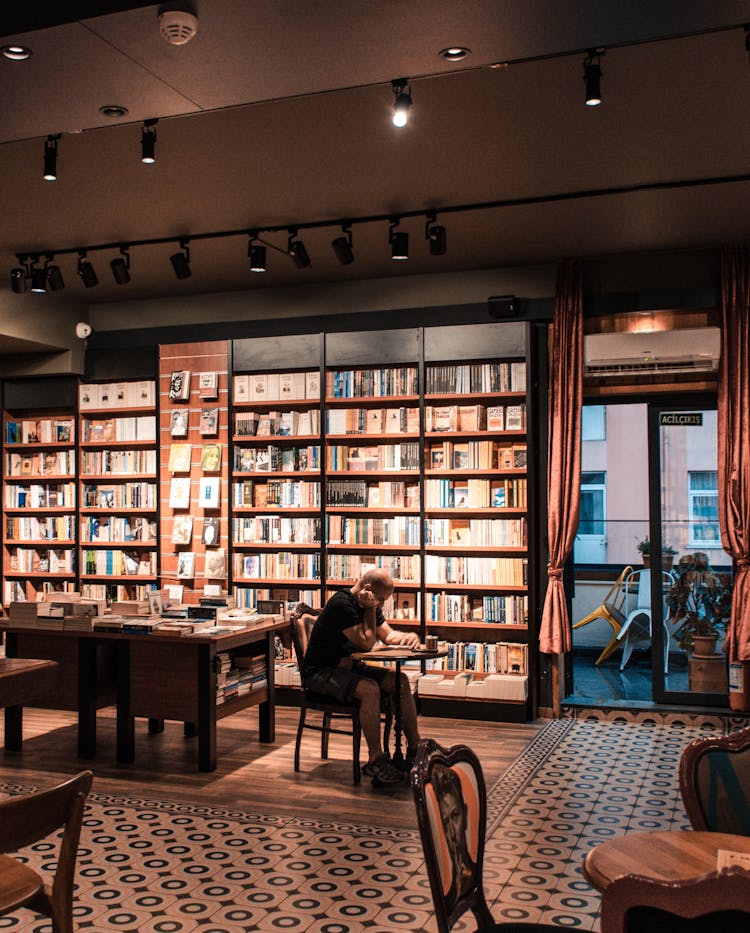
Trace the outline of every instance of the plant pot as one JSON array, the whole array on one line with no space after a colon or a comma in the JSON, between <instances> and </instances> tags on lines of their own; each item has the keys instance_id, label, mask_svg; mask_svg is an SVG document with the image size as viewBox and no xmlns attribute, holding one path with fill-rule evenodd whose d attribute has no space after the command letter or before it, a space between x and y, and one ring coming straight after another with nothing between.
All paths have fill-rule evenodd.
<instances>
[{"instance_id":1,"label":"plant pot","mask_svg":"<svg viewBox=\"0 0 750 933\"><path fill-rule=\"evenodd\" d=\"M693 635L693 641L694 655L701 658L712 657L716 656L716 647L717 635Z\"/></svg>"},{"instance_id":2,"label":"plant pot","mask_svg":"<svg viewBox=\"0 0 750 933\"><path fill-rule=\"evenodd\" d=\"M641 555L642 563L644 568L647 569L650 567L650 555L648 554L643 554Z\"/></svg>"},{"instance_id":3,"label":"plant pot","mask_svg":"<svg viewBox=\"0 0 750 933\"><path fill-rule=\"evenodd\" d=\"M726 656L718 655L703 657L693 655L688 662L688 683L690 692L705 694L728 694L728 677Z\"/></svg>"},{"instance_id":4,"label":"plant pot","mask_svg":"<svg viewBox=\"0 0 750 933\"><path fill-rule=\"evenodd\" d=\"M661 561L662 565L662 569L666 571L671 571L674 566L674 554L662 554Z\"/></svg>"}]
</instances>

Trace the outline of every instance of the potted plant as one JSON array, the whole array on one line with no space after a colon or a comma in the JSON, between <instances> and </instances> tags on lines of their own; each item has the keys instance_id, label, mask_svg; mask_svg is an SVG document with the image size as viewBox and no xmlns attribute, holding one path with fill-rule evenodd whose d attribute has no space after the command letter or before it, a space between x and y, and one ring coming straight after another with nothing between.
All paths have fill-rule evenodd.
<instances>
[{"instance_id":1,"label":"potted plant","mask_svg":"<svg viewBox=\"0 0 750 933\"><path fill-rule=\"evenodd\" d=\"M650 565L650 558L654 550L648 536L638 542L637 549L641 555L641 559L644 567L648 568ZM671 570L674 563L674 557L678 551L669 544L663 544L661 550L662 567L666 570Z\"/></svg>"}]
</instances>

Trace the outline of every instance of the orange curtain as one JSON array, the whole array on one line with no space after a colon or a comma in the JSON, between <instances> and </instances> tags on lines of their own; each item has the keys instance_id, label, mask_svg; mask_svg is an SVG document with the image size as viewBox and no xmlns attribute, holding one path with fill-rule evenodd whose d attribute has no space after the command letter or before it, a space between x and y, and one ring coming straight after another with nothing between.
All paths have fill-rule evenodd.
<instances>
[{"instance_id":1,"label":"orange curtain","mask_svg":"<svg viewBox=\"0 0 750 933\"><path fill-rule=\"evenodd\" d=\"M548 579L539 639L540 652L558 655L571 649L571 635L562 575L565 562L572 550L578 524L580 500L582 371L582 288L580 270L575 262L567 261L559 265L557 277L552 330L552 361L549 400L548 456L548 544L549 548Z\"/></svg>"},{"instance_id":2,"label":"orange curtain","mask_svg":"<svg viewBox=\"0 0 750 933\"><path fill-rule=\"evenodd\" d=\"M722 287L722 347L719 374L718 409L718 475L719 515L722 545L735 561L736 572L730 621L725 648L730 661L750 661L750 247L724 248L721 259Z\"/></svg>"}]
</instances>

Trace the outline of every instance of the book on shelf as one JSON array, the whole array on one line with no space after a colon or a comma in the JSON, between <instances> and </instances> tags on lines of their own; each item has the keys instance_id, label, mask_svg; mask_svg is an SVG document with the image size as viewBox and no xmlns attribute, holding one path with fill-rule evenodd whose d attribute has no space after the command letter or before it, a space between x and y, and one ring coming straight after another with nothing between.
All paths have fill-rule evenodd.
<instances>
[{"instance_id":1,"label":"book on shelf","mask_svg":"<svg viewBox=\"0 0 750 933\"><path fill-rule=\"evenodd\" d=\"M525 429L525 404L519 404L517 405L510 405L506 406L505 431L520 431Z\"/></svg>"},{"instance_id":2,"label":"book on shelf","mask_svg":"<svg viewBox=\"0 0 750 933\"><path fill-rule=\"evenodd\" d=\"M204 573L204 577L212 579L222 578L226 576L226 554L224 548L212 548L206 550L205 554Z\"/></svg>"},{"instance_id":3,"label":"book on shelf","mask_svg":"<svg viewBox=\"0 0 750 933\"><path fill-rule=\"evenodd\" d=\"M112 385L112 404L118 408L130 407L130 395L128 383L117 383Z\"/></svg>"},{"instance_id":4,"label":"book on shelf","mask_svg":"<svg viewBox=\"0 0 750 933\"><path fill-rule=\"evenodd\" d=\"M172 443L169 448L168 469L170 473L189 473L191 466L191 444L187 443Z\"/></svg>"},{"instance_id":5,"label":"book on shelf","mask_svg":"<svg viewBox=\"0 0 750 933\"><path fill-rule=\"evenodd\" d=\"M205 477L200 478L199 491L199 504L202 509L218 509L220 505L220 481L218 477Z\"/></svg>"},{"instance_id":6,"label":"book on shelf","mask_svg":"<svg viewBox=\"0 0 750 933\"><path fill-rule=\"evenodd\" d=\"M267 374L256 374L249 377L249 397L251 401L264 401L270 397L268 391L268 378Z\"/></svg>"},{"instance_id":7,"label":"book on shelf","mask_svg":"<svg viewBox=\"0 0 750 933\"><path fill-rule=\"evenodd\" d=\"M207 372L200 372L198 375L198 383L199 397L203 399L218 399L219 375L217 371L209 371Z\"/></svg>"},{"instance_id":8,"label":"book on shelf","mask_svg":"<svg viewBox=\"0 0 750 933\"><path fill-rule=\"evenodd\" d=\"M189 426L189 411L185 409L174 409L170 415L170 435L173 437L187 437Z\"/></svg>"},{"instance_id":9,"label":"book on shelf","mask_svg":"<svg viewBox=\"0 0 750 933\"><path fill-rule=\"evenodd\" d=\"M457 508L469 507L469 488L468 484L455 483L453 487L452 494L452 507Z\"/></svg>"},{"instance_id":10,"label":"book on shelf","mask_svg":"<svg viewBox=\"0 0 750 933\"><path fill-rule=\"evenodd\" d=\"M512 445L507 447L499 447L497 451L497 465L498 469L512 469L514 465L514 458Z\"/></svg>"},{"instance_id":11,"label":"book on shelf","mask_svg":"<svg viewBox=\"0 0 750 933\"><path fill-rule=\"evenodd\" d=\"M320 375L319 371L305 372L305 392L304 397L307 399L316 400L320 399Z\"/></svg>"},{"instance_id":12,"label":"book on shelf","mask_svg":"<svg viewBox=\"0 0 750 933\"><path fill-rule=\"evenodd\" d=\"M201 540L203 545L212 546L218 542L220 533L220 521L218 517L206 517L203 521Z\"/></svg>"},{"instance_id":13,"label":"book on shelf","mask_svg":"<svg viewBox=\"0 0 750 933\"><path fill-rule=\"evenodd\" d=\"M181 514L174 517L172 529L172 543L176 545L186 545L190 543L192 537L193 521L193 517L188 514Z\"/></svg>"},{"instance_id":14,"label":"book on shelf","mask_svg":"<svg viewBox=\"0 0 750 933\"><path fill-rule=\"evenodd\" d=\"M250 400L250 389L249 376L245 375L235 375L233 383L233 401L237 404L241 404Z\"/></svg>"},{"instance_id":15,"label":"book on shelf","mask_svg":"<svg viewBox=\"0 0 750 933\"><path fill-rule=\"evenodd\" d=\"M383 409L379 408L372 408L367 410L366 415L366 434L381 434L383 430L384 414Z\"/></svg>"},{"instance_id":16,"label":"book on shelf","mask_svg":"<svg viewBox=\"0 0 750 933\"><path fill-rule=\"evenodd\" d=\"M201 459L200 463L202 471L212 473L221 471L221 445L216 443L203 444L201 455Z\"/></svg>"},{"instance_id":17,"label":"book on shelf","mask_svg":"<svg viewBox=\"0 0 750 933\"><path fill-rule=\"evenodd\" d=\"M486 412L486 427L488 431L505 431L505 410L503 405L499 406L488 406Z\"/></svg>"},{"instance_id":18,"label":"book on shelf","mask_svg":"<svg viewBox=\"0 0 750 933\"><path fill-rule=\"evenodd\" d=\"M177 575L178 579L190 579L194 577L195 567L195 553L191 551L180 552L178 559Z\"/></svg>"},{"instance_id":19,"label":"book on shelf","mask_svg":"<svg viewBox=\"0 0 750 933\"><path fill-rule=\"evenodd\" d=\"M189 399L190 395L190 389L191 373L187 370L177 370L171 372L168 394L169 399L176 401L184 401Z\"/></svg>"},{"instance_id":20,"label":"book on shelf","mask_svg":"<svg viewBox=\"0 0 750 933\"><path fill-rule=\"evenodd\" d=\"M299 412L295 411L286 411L281 413L278 428L278 436L294 436L299 434Z\"/></svg>"},{"instance_id":21,"label":"book on shelf","mask_svg":"<svg viewBox=\"0 0 750 933\"><path fill-rule=\"evenodd\" d=\"M267 413L259 416L256 428L256 436L271 436L274 432L274 417L273 413Z\"/></svg>"},{"instance_id":22,"label":"book on shelf","mask_svg":"<svg viewBox=\"0 0 750 933\"><path fill-rule=\"evenodd\" d=\"M168 584L162 588L162 596L163 610L166 610L170 606L178 605L182 603L184 589L183 585L177 584Z\"/></svg>"},{"instance_id":23,"label":"book on shelf","mask_svg":"<svg viewBox=\"0 0 750 933\"><path fill-rule=\"evenodd\" d=\"M485 409L483 405L458 406L458 422L460 431L472 432L484 430L486 424Z\"/></svg>"},{"instance_id":24,"label":"book on shelf","mask_svg":"<svg viewBox=\"0 0 750 933\"><path fill-rule=\"evenodd\" d=\"M527 447L524 445L513 445L512 450L512 466L516 469L523 469L527 468Z\"/></svg>"},{"instance_id":25,"label":"book on shelf","mask_svg":"<svg viewBox=\"0 0 750 933\"><path fill-rule=\"evenodd\" d=\"M84 410L94 408L96 407L97 387L91 384L82 384L79 388L79 406L80 410Z\"/></svg>"},{"instance_id":26,"label":"book on shelf","mask_svg":"<svg viewBox=\"0 0 750 933\"><path fill-rule=\"evenodd\" d=\"M163 602L163 597L161 592L157 590L150 591L148 596L149 610L152 615L160 616L164 607Z\"/></svg>"},{"instance_id":27,"label":"book on shelf","mask_svg":"<svg viewBox=\"0 0 750 933\"><path fill-rule=\"evenodd\" d=\"M205 583L203 589L203 597L201 600L202 605L206 598L210 599L221 598L222 605L226 605L226 599L222 598L222 585L220 584Z\"/></svg>"},{"instance_id":28,"label":"book on shelf","mask_svg":"<svg viewBox=\"0 0 750 933\"><path fill-rule=\"evenodd\" d=\"M398 408L390 408L385 410L384 417L384 433L389 434L399 434L404 432L406 427L405 420L404 409Z\"/></svg>"},{"instance_id":29,"label":"book on shelf","mask_svg":"<svg viewBox=\"0 0 750 933\"><path fill-rule=\"evenodd\" d=\"M113 404L113 387L111 384L101 383L98 387L97 407L104 408L111 407Z\"/></svg>"},{"instance_id":30,"label":"book on shelf","mask_svg":"<svg viewBox=\"0 0 750 933\"><path fill-rule=\"evenodd\" d=\"M414 593L406 593L400 592L394 594L393 601L393 619L398 620L416 620L417 595Z\"/></svg>"},{"instance_id":31,"label":"book on shelf","mask_svg":"<svg viewBox=\"0 0 750 933\"><path fill-rule=\"evenodd\" d=\"M254 472L256 463L256 452L255 448L235 448L235 468L240 472Z\"/></svg>"},{"instance_id":32,"label":"book on shelf","mask_svg":"<svg viewBox=\"0 0 750 933\"><path fill-rule=\"evenodd\" d=\"M442 470L446 469L447 465L445 461L445 452L442 447L434 446L430 448L430 453L429 468L435 470Z\"/></svg>"},{"instance_id":33,"label":"book on shelf","mask_svg":"<svg viewBox=\"0 0 750 933\"><path fill-rule=\"evenodd\" d=\"M453 445L453 460L452 467L455 469L465 469L470 466L469 453L469 443L457 443Z\"/></svg>"},{"instance_id":34,"label":"book on shelf","mask_svg":"<svg viewBox=\"0 0 750 933\"><path fill-rule=\"evenodd\" d=\"M169 507L175 509L185 509L190 507L190 477L173 477L170 484Z\"/></svg>"},{"instance_id":35,"label":"book on shelf","mask_svg":"<svg viewBox=\"0 0 750 933\"><path fill-rule=\"evenodd\" d=\"M199 433L204 436L210 436L218 434L219 422L219 411L218 407L213 407L209 408L202 408L199 423Z\"/></svg>"},{"instance_id":36,"label":"book on shelf","mask_svg":"<svg viewBox=\"0 0 750 933\"><path fill-rule=\"evenodd\" d=\"M426 409L426 433L457 431L457 406L428 406Z\"/></svg>"}]
</instances>

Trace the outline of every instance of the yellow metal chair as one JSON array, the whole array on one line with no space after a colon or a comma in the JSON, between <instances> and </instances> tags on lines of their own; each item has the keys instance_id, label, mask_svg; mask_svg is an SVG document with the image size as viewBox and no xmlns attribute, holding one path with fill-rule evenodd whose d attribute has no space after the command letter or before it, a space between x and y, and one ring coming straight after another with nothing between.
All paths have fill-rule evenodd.
<instances>
[{"instance_id":1,"label":"yellow metal chair","mask_svg":"<svg viewBox=\"0 0 750 933\"><path fill-rule=\"evenodd\" d=\"M598 665L615 651L619 645L618 636L625 621L625 615L622 610L626 595L625 579L633 570L632 566L628 565L622 571L605 595L602 604L572 626L574 630L583 626L597 619L602 619L610 624L613 630L613 635L594 664Z\"/></svg>"}]
</instances>

